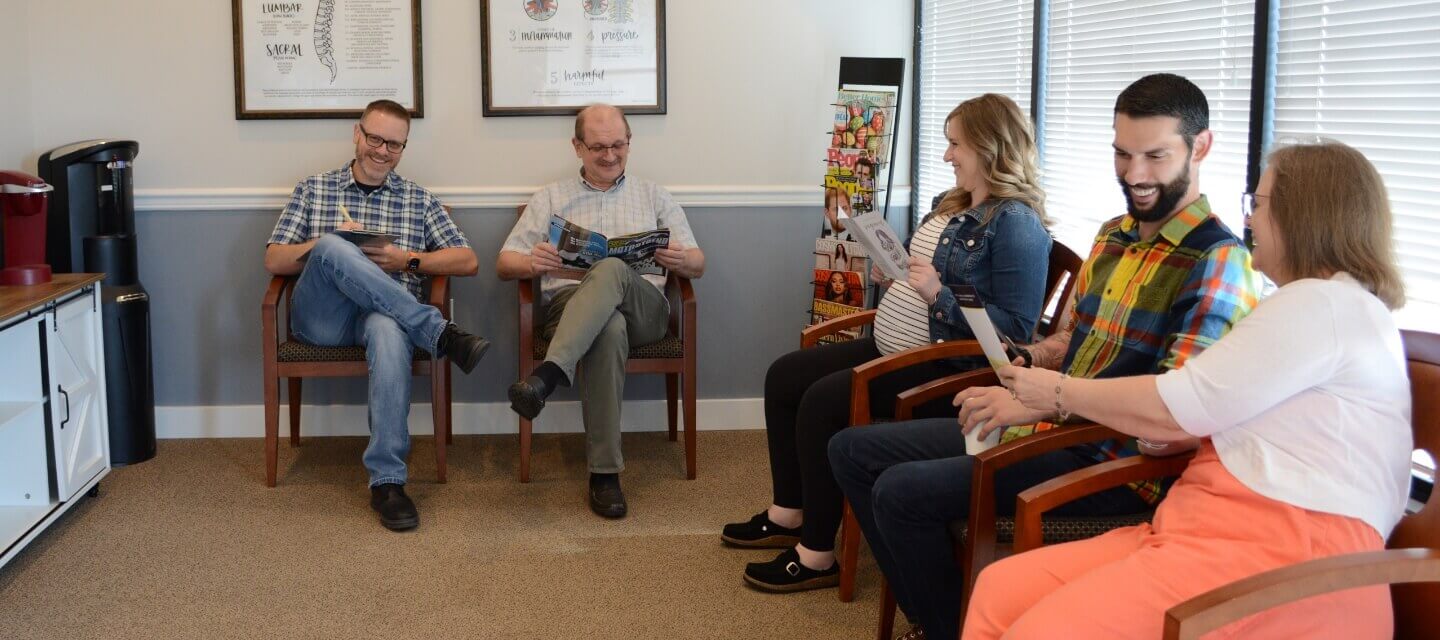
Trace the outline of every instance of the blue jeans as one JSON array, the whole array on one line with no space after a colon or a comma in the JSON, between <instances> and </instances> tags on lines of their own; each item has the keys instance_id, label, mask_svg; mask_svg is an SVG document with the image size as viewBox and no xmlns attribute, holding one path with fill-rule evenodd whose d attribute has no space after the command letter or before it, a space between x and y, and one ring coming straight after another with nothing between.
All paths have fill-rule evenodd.
<instances>
[{"instance_id":1,"label":"blue jeans","mask_svg":"<svg viewBox=\"0 0 1440 640\"><path fill-rule=\"evenodd\" d=\"M370 475L370 487L385 483L406 484L407 476L406 460L410 449L408 419L414 348L420 348L433 354L446 322L437 308L418 302L408 289L383 271L356 246L332 234L326 234L314 246L292 294L290 317L291 332L297 340L320 346L342 346L359 345L365 347L369 371L369 425L371 437L362 459Z\"/></svg>"},{"instance_id":2,"label":"blue jeans","mask_svg":"<svg viewBox=\"0 0 1440 640\"><path fill-rule=\"evenodd\" d=\"M962 581L948 527L950 522L968 519L974 456L965 455L964 436L955 418L937 418L845 429L830 439L828 447L832 469L904 614L924 628L928 637L953 638L959 634ZM1039 483L1097 463L1092 457L1067 449L1038 456L996 472L996 515L1013 516L1018 493ZM1060 515L1117 515L1146 511L1151 507L1132 491L1124 486L1068 503L1053 512Z\"/></svg>"}]
</instances>

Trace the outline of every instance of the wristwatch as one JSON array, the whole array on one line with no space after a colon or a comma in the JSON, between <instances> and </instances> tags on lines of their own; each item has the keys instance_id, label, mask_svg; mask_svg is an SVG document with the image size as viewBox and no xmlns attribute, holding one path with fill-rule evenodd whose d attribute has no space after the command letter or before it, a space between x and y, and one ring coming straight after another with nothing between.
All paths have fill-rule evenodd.
<instances>
[{"instance_id":1,"label":"wristwatch","mask_svg":"<svg viewBox=\"0 0 1440 640\"><path fill-rule=\"evenodd\" d=\"M409 256L406 268L408 272L418 273L420 268L420 257L416 252L410 251L406 253Z\"/></svg>"}]
</instances>

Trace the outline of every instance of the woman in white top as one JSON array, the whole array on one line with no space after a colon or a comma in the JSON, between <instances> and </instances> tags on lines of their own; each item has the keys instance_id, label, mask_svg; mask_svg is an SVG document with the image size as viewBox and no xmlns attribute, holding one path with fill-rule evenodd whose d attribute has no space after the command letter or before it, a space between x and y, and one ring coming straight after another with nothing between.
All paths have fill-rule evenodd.
<instances>
[{"instance_id":1,"label":"woman in white top","mask_svg":"<svg viewBox=\"0 0 1440 640\"><path fill-rule=\"evenodd\" d=\"M1404 512L1412 441L1409 387L1400 336L1388 311L1404 303L1403 287L1393 257L1389 203L1379 174L1359 152L1336 141L1282 148L1272 154L1255 193L1245 195L1254 241L1254 265L1280 288L1210 348L1179 369L1157 376L1082 380L1039 369L1003 368L1000 376L1026 406L1077 414L1142 439L1142 445L1164 454L1166 443L1201 437L1199 451L1148 524L1117 530L1093 539L1045 548L997 562L981 574L965 620L965 638L1159 638L1165 610L1205 591L1268 570L1331 555L1379 549ZM1307 599L1241 620L1206 637L1283 638L1390 638L1393 624L1388 589L1381 585Z\"/></svg>"},{"instance_id":2,"label":"woman in white top","mask_svg":"<svg viewBox=\"0 0 1440 640\"><path fill-rule=\"evenodd\" d=\"M958 285L975 286L995 327L1018 342L1029 342L1042 310L1051 239L1047 231L1034 142L1028 118L1008 97L987 93L960 104L945 120L948 145L944 160L953 166L956 183L915 231L907 246L910 257L908 279L891 283L878 306L872 337L796 351L777 358L765 376L765 409L774 504L748 520L725 525L721 538L730 545L785 549L774 560L747 564L744 579L753 587L774 592L789 592L837 585L839 572L832 553L842 514L843 496L828 463L827 448L830 437L848 425L852 368L878 357L937 341L974 338L951 288ZM876 415L886 418L899 391L985 363L974 358L949 362L926 362L880 378L870 385ZM951 416L954 409L941 403Z\"/></svg>"}]
</instances>

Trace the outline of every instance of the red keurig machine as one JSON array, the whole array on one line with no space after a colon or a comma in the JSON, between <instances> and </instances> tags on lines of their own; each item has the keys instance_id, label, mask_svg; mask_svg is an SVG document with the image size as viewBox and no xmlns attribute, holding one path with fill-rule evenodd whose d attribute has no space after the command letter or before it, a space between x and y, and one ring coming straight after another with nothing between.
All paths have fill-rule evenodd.
<instances>
[{"instance_id":1,"label":"red keurig machine","mask_svg":"<svg viewBox=\"0 0 1440 640\"><path fill-rule=\"evenodd\" d=\"M0 171L0 216L3 220L0 233L3 238L3 268L0 272L0 286L40 284L51 281L51 269L45 260L47 199L53 187L38 177L16 171Z\"/></svg>"}]
</instances>

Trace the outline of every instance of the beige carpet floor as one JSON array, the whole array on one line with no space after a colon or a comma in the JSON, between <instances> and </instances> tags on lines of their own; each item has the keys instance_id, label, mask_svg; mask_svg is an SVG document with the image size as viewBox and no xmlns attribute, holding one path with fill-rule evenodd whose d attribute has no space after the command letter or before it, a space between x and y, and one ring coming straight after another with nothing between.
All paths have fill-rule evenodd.
<instances>
[{"instance_id":1,"label":"beige carpet floor","mask_svg":"<svg viewBox=\"0 0 1440 640\"><path fill-rule=\"evenodd\" d=\"M624 521L604 521L585 508L583 435L537 435L531 484L516 482L517 444L515 436L460 436L449 450L450 478L446 485L435 484L433 441L416 437L409 490L421 510L421 527L397 534L382 529L369 507L359 438L306 439L297 450L282 442L279 487L264 488L261 441L254 439L162 441L155 460L116 470L101 484L100 497L83 501L0 572L0 639L166 638L872 638L879 594L879 573L863 554L856 602L840 603L833 589L786 595L759 594L740 580L745 562L769 559L775 551L727 549L717 541L722 523L747 518L770 501L764 431L709 431L699 435L699 478L685 481L683 447L660 433L625 434L627 472L622 476L632 512Z\"/></svg>"}]
</instances>

